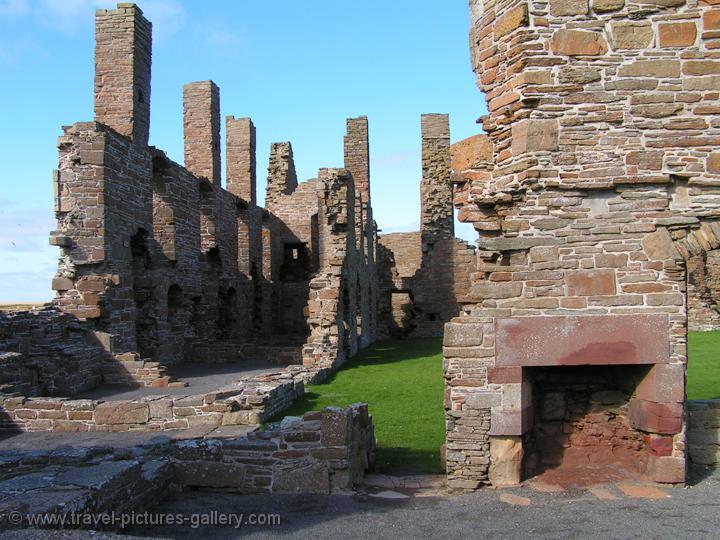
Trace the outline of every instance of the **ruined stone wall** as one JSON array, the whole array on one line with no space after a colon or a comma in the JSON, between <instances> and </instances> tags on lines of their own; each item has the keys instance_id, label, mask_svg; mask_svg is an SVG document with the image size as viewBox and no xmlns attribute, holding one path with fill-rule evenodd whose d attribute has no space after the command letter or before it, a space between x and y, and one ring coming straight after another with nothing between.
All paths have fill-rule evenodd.
<instances>
[{"instance_id":1,"label":"ruined stone wall","mask_svg":"<svg viewBox=\"0 0 720 540\"><path fill-rule=\"evenodd\" d=\"M25 396L71 396L95 386L100 382L102 362L107 354L99 338L73 317L54 308L47 308L42 310L26 312L0 312L0 394L21 394Z\"/></svg>"},{"instance_id":2,"label":"ruined stone wall","mask_svg":"<svg viewBox=\"0 0 720 540\"><path fill-rule=\"evenodd\" d=\"M165 369L173 363L260 360L276 363L301 363L303 343L310 342L312 362L305 378L313 380L318 371L333 367L374 339L377 292L374 245L377 231L369 201L369 148L366 118L349 120L346 159L354 166L366 197L355 212L355 189L352 175L341 170L298 186L290 143L273 144L269 168L267 210L256 206L255 129L250 118L226 117L227 190L221 187L219 88L211 81L192 82L183 88L185 166L173 162L159 149L148 146L150 79L150 24L136 5L123 3L115 10L97 11L95 104L98 120L67 126L58 142L60 157L54 181L57 228L50 241L62 250L53 288L58 292L54 304L64 315L49 325L74 332L76 324L92 338L84 350L71 352L67 370L57 366L56 352L46 352L41 344L30 353L46 380L33 382L23 354L16 354L16 343L0 344L3 379L11 386L33 392L76 392L101 382L154 386L174 385ZM329 281L312 293L310 281L319 276ZM341 301L313 310L333 297ZM47 339L64 340L53 330ZM358 245L355 231L360 231L363 240ZM40 420L52 420L53 411ZM95 365L87 363L95 354Z\"/></svg>"},{"instance_id":3,"label":"ruined stone wall","mask_svg":"<svg viewBox=\"0 0 720 540\"><path fill-rule=\"evenodd\" d=\"M57 305L65 312L91 322L92 329L105 333L109 352L117 357L119 370L109 370L114 381L129 367L122 362L148 358L168 364L184 359L202 360L198 352L217 340L246 340L254 333L272 330L266 326L254 324L253 310L257 289L261 303L270 296L269 288L258 266L262 266L260 230L262 210L220 187L219 90L210 80L184 86L184 111L186 168L172 162L162 152L126 138L113 129L123 129L123 124L80 123L70 127L59 141L60 165L55 181L58 228L50 240L62 249L61 261L53 286L58 292ZM228 144L233 147L232 186L244 181L245 191L252 196L254 175L239 165L254 162L251 124L240 122L248 133L229 132ZM98 42L105 40L104 32L113 30L108 17L122 28L129 9L135 10L130 23L141 25L139 8L124 8L98 14ZM121 34L132 42L128 59L139 46L135 32ZM103 108L102 99L116 99L113 93L98 93L96 106ZM112 47L98 49L98 55L113 54ZM129 72L128 76L145 77L144 73Z\"/></svg>"},{"instance_id":4,"label":"ruined stone wall","mask_svg":"<svg viewBox=\"0 0 720 540\"><path fill-rule=\"evenodd\" d=\"M690 330L709 331L720 329L720 252L713 250L708 252L704 252L688 259L688 322Z\"/></svg>"},{"instance_id":5,"label":"ruined stone wall","mask_svg":"<svg viewBox=\"0 0 720 540\"><path fill-rule=\"evenodd\" d=\"M343 169L321 169L318 178L318 193L321 203L319 230L319 254L320 270L309 283L310 293L308 304L308 322L310 329L310 336L303 349L303 362L305 366L323 369L332 369L341 364L358 350L357 325L357 294L356 270L357 258L354 221L355 199L352 177Z\"/></svg>"},{"instance_id":6,"label":"ruined stone wall","mask_svg":"<svg viewBox=\"0 0 720 540\"><path fill-rule=\"evenodd\" d=\"M422 114L421 119L422 145L422 180L420 186L421 212L421 231L425 233L445 235L450 237L454 236L454 222L452 201L451 164L449 116L445 114Z\"/></svg>"},{"instance_id":7,"label":"ruined stone wall","mask_svg":"<svg viewBox=\"0 0 720 540\"><path fill-rule=\"evenodd\" d=\"M219 186L221 181L220 162L220 99L219 88L211 81L202 81L185 84L183 88L183 105L184 147L185 165L187 169L199 178L204 178Z\"/></svg>"},{"instance_id":8,"label":"ruined stone wall","mask_svg":"<svg viewBox=\"0 0 720 540\"><path fill-rule=\"evenodd\" d=\"M697 464L711 466L717 465L720 461L720 400L713 400L688 401L688 433L689 455L692 461Z\"/></svg>"},{"instance_id":9,"label":"ruined stone wall","mask_svg":"<svg viewBox=\"0 0 720 540\"><path fill-rule=\"evenodd\" d=\"M379 276L381 296L378 309L381 326L381 335L400 337L408 336L425 337L442 337L444 324L459 313L460 305L457 300L464 296L469 286L470 274L474 269L475 253L473 247L454 236L453 195L450 136L448 115L432 114L421 116L422 148L422 180L420 184L421 212L421 231L416 233L396 233L380 236Z\"/></svg>"},{"instance_id":10,"label":"ruined stone wall","mask_svg":"<svg viewBox=\"0 0 720 540\"><path fill-rule=\"evenodd\" d=\"M423 242L423 234L419 232L407 233L393 233L379 236L380 254L379 260L381 300L379 315L384 336L405 337L439 337L443 335L444 324L459 314L460 308L459 300L467 293L470 282L470 274L474 271L476 258L474 248L462 240L452 237L443 237L432 242Z\"/></svg>"},{"instance_id":11,"label":"ruined stone wall","mask_svg":"<svg viewBox=\"0 0 720 540\"><path fill-rule=\"evenodd\" d=\"M457 178L456 204L469 209L460 215L479 231L479 263L461 316L446 327L445 340L448 479L451 486L466 489L510 479L522 458L522 438L531 425L524 353L516 351L518 332L527 332L542 345L535 352L549 362L577 356L577 361L654 365L638 393L632 427L646 434L651 453L646 473L658 482L683 482L685 477L684 377L687 327L685 257L718 246L719 183L713 150L718 138L714 40L715 10L706 5L620 2L485 2L472 0L471 46L473 66L490 111L483 124L493 145L493 166L473 168ZM617 328L603 348L624 340L633 345L611 359L589 353L602 328ZM594 320L592 335L579 329ZM664 347L654 353L649 344L659 341Z\"/></svg>"},{"instance_id":12,"label":"ruined stone wall","mask_svg":"<svg viewBox=\"0 0 720 540\"><path fill-rule=\"evenodd\" d=\"M298 182L294 164L292 146L290 142L279 142L271 144L268 172L268 178L266 188L266 197L265 201L266 207L272 206L275 202L276 198L292 193L297 186Z\"/></svg>"}]
</instances>

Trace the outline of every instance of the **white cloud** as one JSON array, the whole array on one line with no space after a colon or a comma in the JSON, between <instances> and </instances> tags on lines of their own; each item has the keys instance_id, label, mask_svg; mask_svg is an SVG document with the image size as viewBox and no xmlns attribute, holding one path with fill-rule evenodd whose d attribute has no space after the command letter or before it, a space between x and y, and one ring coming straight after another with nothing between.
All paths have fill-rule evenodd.
<instances>
[{"instance_id":1,"label":"white cloud","mask_svg":"<svg viewBox=\"0 0 720 540\"><path fill-rule=\"evenodd\" d=\"M155 40L161 41L177 33L185 26L187 19L187 13L183 5L175 0L145 0L140 6L145 17L153 23L153 36Z\"/></svg>"},{"instance_id":2,"label":"white cloud","mask_svg":"<svg viewBox=\"0 0 720 540\"><path fill-rule=\"evenodd\" d=\"M207 46L215 52L221 55L231 57L235 57L244 47L243 39L242 35L230 29L223 23L219 21L212 21L196 26L195 31L203 40Z\"/></svg>"},{"instance_id":3,"label":"white cloud","mask_svg":"<svg viewBox=\"0 0 720 540\"><path fill-rule=\"evenodd\" d=\"M0 0L0 16L5 17L21 17L27 14L30 8L27 0Z\"/></svg>"}]
</instances>

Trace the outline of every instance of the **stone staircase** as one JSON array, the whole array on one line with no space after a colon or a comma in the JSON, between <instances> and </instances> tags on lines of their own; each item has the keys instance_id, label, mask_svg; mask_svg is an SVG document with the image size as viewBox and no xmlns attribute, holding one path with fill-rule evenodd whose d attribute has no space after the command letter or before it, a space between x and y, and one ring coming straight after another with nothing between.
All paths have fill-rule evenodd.
<instances>
[{"instance_id":1,"label":"stone staircase","mask_svg":"<svg viewBox=\"0 0 720 540\"><path fill-rule=\"evenodd\" d=\"M112 384L159 388L170 387L186 387L186 383L174 380L167 372L167 367L150 359L143 359L136 353L125 353L115 355L113 359L105 362L103 366L103 383Z\"/></svg>"}]
</instances>

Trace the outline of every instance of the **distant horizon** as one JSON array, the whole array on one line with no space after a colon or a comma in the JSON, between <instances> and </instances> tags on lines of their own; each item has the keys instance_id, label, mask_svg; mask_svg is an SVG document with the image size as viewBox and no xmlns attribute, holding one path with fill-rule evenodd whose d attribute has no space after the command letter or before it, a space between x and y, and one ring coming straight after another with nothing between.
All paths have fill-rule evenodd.
<instances>
[{"instance_id":1,"label":"distant horizon","mask_svg":"<svg viewBox=\"0 0 720 540\"><path fill-rule=\"evenodd\" d=\"M220 86L221 116L250 116L257 128L258 205L263 205L270 142L291 140L299 179L315 178L320 167L342 167L345 119L365 114L369 119L372 205L381 234L420 230L420 115L435 112L450 114L452 143L483 131L474 120L485 112L485 102L470 67L468 40L469 12L464 0L440 6L431 0L412 2L401 0L388 5L376 0L348 7L324 0L302 5L287 0L264 6L226 0L214 2L211 8L185 0L150 0L136 2L154 26L150 143L183 164L182 111L182 85L190 81L212 79ZM0 133L0 142L6 153L0 209L0 304L49 302L54 296L49 285L56 269L59 249L48 244L49 233L55 228L51 173L57 166L56 138L61 134L60 126L93 119L94 9L115 7L116 2L97 0L0 0L0 66L13 84L2 85L2 114L11 128ZM456 236L474 244L477 236L471 225L456 223Z\"/></svg>"}]
</instances>

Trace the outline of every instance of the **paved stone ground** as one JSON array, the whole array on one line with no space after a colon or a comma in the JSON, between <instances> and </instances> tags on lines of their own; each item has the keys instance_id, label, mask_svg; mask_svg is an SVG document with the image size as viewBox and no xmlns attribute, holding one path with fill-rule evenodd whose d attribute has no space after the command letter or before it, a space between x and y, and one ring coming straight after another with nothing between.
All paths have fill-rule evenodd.
<instances>
[{"instance_id":1,"label":"paved stone ground","mask_svg":"<svg viewBox=\"0 0 720 540\"><path fill-rule=\"evenodd\" d=\"M175 380L186 382L187 387L173 388L166 387L160 388L130 388L120 385L104 385L76 396L72 399L130 400L134 400L151 395L194 395L207 393L232 383L240 378L280 371L282 368L267 362L255 361L249 362L214 364L185 364L169 368L169 373Z\"/></svg>"},{"instance_id":2,"label":"paved stone ground","mask_svg":"<svg viewBox=\"0 0 720 540\"><path fill-rule=\"evenodd\" d=\"M122 449L137 446L149 446L179 440L210 438L241 437L250 431L257 429L257 425L243 425L241 426L224 426L218 427L202 426L181 430L169 430L161 432L144 431L112 432L82 432L78 433L66 432L26 432L0 437L0 450L5 451L34 452L38 454L47 454L63 449L96 449L101 448Z\"/></svg>"},{"instance_id":3,"label":"paved stone ground","mask_svg":"<svg viewBox=\"0 0 720 540\"><path fill-rule=\"evenodd\" d=\"M575 490L535 484L519 488L498 490L486 489L474 494L455 496L441 495L431 488L416 489L368 487L355 494L328 496L239 496L223 493L193 492L174 495L156 508L156 512L189 514L212 511L246 515L264 513L280 514L282 522L280 526L204 527L195 530L189 526L128 529L124 531L127 536L83 531L10 531L0 536L13 539L44 538L166 538L189 539L211 537L215 539L236 538L393 538L520 538L655 538L662 539L717 538L720 534L720 473L698 468L693 473L693 485L686 488L662 488L639 484L615 484Z\"/></svg>"}]
</instances>

